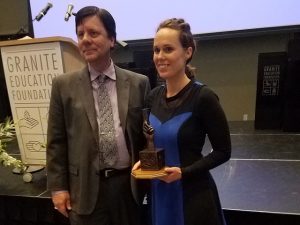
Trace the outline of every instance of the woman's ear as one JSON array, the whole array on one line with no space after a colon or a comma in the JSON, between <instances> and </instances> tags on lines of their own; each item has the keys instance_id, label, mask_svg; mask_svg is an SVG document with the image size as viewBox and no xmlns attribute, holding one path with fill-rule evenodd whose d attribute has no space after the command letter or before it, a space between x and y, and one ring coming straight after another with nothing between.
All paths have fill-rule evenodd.
<instances>
[{"instance_id":1,"label":"woman's ear","mask_svg":"<svg viewBox=\"0 0 300 225\"><path fill-rule=\"evenodd\" d=\"M191 58L193 54L193 50L192 47L188 47L186 50L186 60L190 59Z\"/></svg>"}]
</instances>

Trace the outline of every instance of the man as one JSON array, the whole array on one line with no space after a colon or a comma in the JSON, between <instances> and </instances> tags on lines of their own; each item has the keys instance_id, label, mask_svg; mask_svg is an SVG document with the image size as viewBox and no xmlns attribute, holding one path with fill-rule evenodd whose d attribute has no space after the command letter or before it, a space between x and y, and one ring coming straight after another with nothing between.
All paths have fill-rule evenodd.
<instances>
[{"instance_id":1,"label":"man","mask_svg":"<svg viewBox=\"0 0 300 225\"><path fill-rule=\"evenodd\" d=\"M150 90L150 86L147 77L118 67L114 65L110 55L116 41L115 21L109 12L104 9L100 9L94 6L87 6L77 12L75 20L78 40L78 46L81 54L89 65L80 71L70 73L59 76L53 80L49 114L47 148L47 168L48 188L51 192L55 209L70 219L71 224L82 225L132 225L139 224L139 216L137 205L134 200L130 183L130 168L138 158L138 151L143 149L145 145L145 139L142 132L142 109L145 97ZM104 111L108 109L113 111Z\"/></svg>"}]
</instances>

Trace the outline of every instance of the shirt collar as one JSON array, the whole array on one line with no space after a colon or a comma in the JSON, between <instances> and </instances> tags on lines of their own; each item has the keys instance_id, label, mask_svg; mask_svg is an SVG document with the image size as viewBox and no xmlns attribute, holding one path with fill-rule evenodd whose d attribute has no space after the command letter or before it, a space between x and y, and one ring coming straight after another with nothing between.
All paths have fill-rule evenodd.
<instances>
[{"instance_id":1,"label":"shirt collar","mask_svg":"<svg viewBox=\"0 0 300 225\"><path fill-rule=\"evenodd\" d=\"M110 60L110 64L108 68L106 70L102 71L98 71L93 68L90 64L88 64L88 68L90 73L90 77L91 81L94 81L99 75L100 74L104 74L112 80L116 80L115 68L112 60Z\"/></svg>"}]
</instances>

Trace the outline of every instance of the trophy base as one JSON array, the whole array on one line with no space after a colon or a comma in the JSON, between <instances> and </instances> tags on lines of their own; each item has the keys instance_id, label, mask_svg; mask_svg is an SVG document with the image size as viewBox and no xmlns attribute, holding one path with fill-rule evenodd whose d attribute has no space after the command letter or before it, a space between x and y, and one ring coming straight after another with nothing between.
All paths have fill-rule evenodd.
<instances>
[{"instance_id":1,"label":"trophy base","mask_svg":"<svg viewBox=\"0 0 300 225\"><path fill-rule=\"evenodd\" d=\"M144 171L159 171L164 168L165 164L164 149L160 148L156 148L153 150L146 149L139 152L139 156L141 163L141 170Z\"/></svg>"},{"instance_id":2,"label":"trophy base","mask_svg":"<svg viewBox=\"0 0 300 225\"><path fill-rule=\"evenodd\" d=\"M141 168L138 169L133 171L132 171L131 175L137 179L153 179L165 176L166 175L168 174L164 171L164 168L163 168L160 170L150 170L144 171L146 170L141 170Z\"/></svg>"}]
</instances>

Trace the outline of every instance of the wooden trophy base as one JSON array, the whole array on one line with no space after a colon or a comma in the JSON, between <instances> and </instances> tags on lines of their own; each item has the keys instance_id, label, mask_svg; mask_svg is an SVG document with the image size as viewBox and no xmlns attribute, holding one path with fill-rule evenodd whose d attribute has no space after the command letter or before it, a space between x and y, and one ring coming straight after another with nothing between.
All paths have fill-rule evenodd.
<instances>
[{"instance_id":1,"label":"wooden trophy base","mask_svg":"<svg viewBox=\"0 0 300 225\"><path fill-rule=\"evenodd\" d=\"M165 176L166 175L168 174L164 171L164 168L163 168L159 170L141 170L141 168L138 169L133 171L132 171L131 175L137 179L153 179Z\"/></svg>"}]
</instances>

